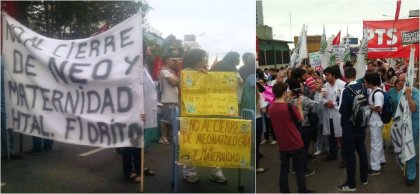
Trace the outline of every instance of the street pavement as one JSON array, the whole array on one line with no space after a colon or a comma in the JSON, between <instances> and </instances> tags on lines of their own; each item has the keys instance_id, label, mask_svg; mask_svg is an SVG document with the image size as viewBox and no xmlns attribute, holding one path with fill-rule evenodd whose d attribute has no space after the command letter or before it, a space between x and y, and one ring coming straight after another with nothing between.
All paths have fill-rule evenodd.
<instances>
[{"instance_id":1,"label":"street pavement","mask_svg":"<svg viewBox=\"0 0 420 194\"><path fill-rule=\"evenodd\" d=\"M367 186L362 186L359 176L358 162L357 163L356 175L357 193L378 193L382 192L391 193L419 193L419 188L418 177L415 184L410 187L406 186L402 173L395 159L392 148L389 146L385 149L386 165L382 170L381 175L371 176L369 177ZM315 175L306 178L307 188L313 190L318 193L336 193L340 192L335 188L346 181L346 172L345 168L339 168L340 159L333 161L321 161L327 154L323 154L316 157L316 161L310 161L308 165L310 169L312 169L316 171ZM264 158L260 160L260 166L268 169L269 171L256 175L256 193L276 193L280 192L279 185L280 163L280 157L277 149L277 145L265 144L260 146L260 150L264 157ZM298 192L295 175L289 173L289 186L292 192ZM371 137L367 136L368 140Z\"/></svg>"},{"instance_id":2,"label":"street pavement","mask_svg":"<svg viewBox=\"0 0 420 194\"><path fill-rule=\"evenodd\" d=\"M79 155L96 149L98 148L76 145L55 142L52 151L35 154L23 154L22 160L1 160L1 193L8 193L111 193L136 193L140 192L140 184L129 182L125 179L122 173L122 163L121 155L114 152L114 149L106 149L84 157ZM173 149L172 145L164 145L156 143L152 143L150 147L146 149L145 156L145 165L156 172L156 176L145 177L144 186L144 192L149 193L169 193L174 192L171 179L172 159ZM234 193L238 192L238 169L222 169L228 180L228 184L222 184L211 181L208 177L211 168L199 167L198 169L200 182L197 184L187 182L182 179L182 165L178 169L178 184L179 182L178 192L193 193L202 193L206 192L215 193ZM240 186L243 186L245 192L250 192L254 182L250 170L241 170L241 182ZM31 137L23 135L23 151L30 150L32 142ZM19 138L16 134L15 142L17 150L19 148Z\"/></svg>"}]
</instances>

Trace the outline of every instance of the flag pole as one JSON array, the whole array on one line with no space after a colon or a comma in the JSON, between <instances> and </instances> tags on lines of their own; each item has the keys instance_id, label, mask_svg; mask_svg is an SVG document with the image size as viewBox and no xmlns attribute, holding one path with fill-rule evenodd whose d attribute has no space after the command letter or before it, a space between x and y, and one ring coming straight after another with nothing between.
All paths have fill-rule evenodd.
<instances>
[{"instance_id":1,"label":"flag pole","mask_svg":"<svg viewBox=\"0 0 420 194\"><path fill-rule=\"evenodd\" d=\"M140 162L141 167L140 174L141 172L140 188L140 192L143 192L144 188L144 139L143 141L142 145L143 144L139 154L140 154L141 159Z\"/></svg>"},{"instance_id":2,"label":"flag pole","mask_svg":"<svg viewBox=\"0 0 420 194\"><path fill-rule=\"evenodd\" d=\"M144 125L145 124L144 121L141 120L141 121L143 128L143 136L141 140L141 147L139 155L140 155L140 172L141 176L140 185L140 192L143 192L144 188L144 147L145 149L144 136L145 132ZM138 14L140 15L140 21L139 21L143 29L143 23L142 10L140 7L137 13ZM140 34L143 39L144 39L142 32L141 30L140 33ZM143 108L142 112L144 112L144 106L142 106ZM144 47L144 45L141 46ZM144 62L143 65L144 67ZM144 68L143 66L142 68Z\"/></svg>"},{"instance_id":3,"label":"flag pole","mask_svg":"<svg viewBox=\"0 0 420 194\"><path fill-rule=\"evenodd\" d=\"M397 0L397 4L395 16L393 22L392 33L395 33L396 32L395 27L395 22L398 20L399 16L399 10L401 6L401 1L399 0ZM394 37L395 37L393 34L391 42L392 44L394 41ZM391 45L393 44L389 45L390 51L392 51L392 47Z\"/></svg>"},{"instance_id":4,"label":"flag pole","mask_svg":"<svg viewBox=\"0 0 420 194\"><path fill-rule=\"evenodd\" d=\"M292 32L291 18L291 13L289 9L289 20L290 30L291 40L293 41L294 40Z\"/></svg>"}]
</instances>

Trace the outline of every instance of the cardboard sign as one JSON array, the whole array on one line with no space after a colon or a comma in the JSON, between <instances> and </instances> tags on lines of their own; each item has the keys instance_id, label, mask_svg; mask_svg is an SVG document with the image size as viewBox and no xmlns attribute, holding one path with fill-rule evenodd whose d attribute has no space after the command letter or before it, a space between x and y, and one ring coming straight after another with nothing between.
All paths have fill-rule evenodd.
<instances>
[{"instance_id":1,"label":"cardboard sign","mask_svg":"<svg viewBox=\"0 0 420 194\"><path fill-rule=\"evenodd\" d=\"M237 116L238 114L237 80L237 75L233 72L210 72L206 73L190 70L183 70L181 73L181 116L199 116L210 115L233 116Z\"/></svg>"},{"instance_id":2,"label":"cardboard sign","mask_svg":"<svg viewBox=\"0 0 420 194\"><path fill-rule=\"evenodd\" d=\"M312 67L316 67L321 65L321 57L322 57L320 53L318 52L312 52L314 53L309 53L309 62Z\"/></svg>"},{"instance_id":3,"label":"cardboard sign","mask_svg":"<svg viewBox=\"0 0 420 194\"><path fill-rule=\"evenodd\" d=\"M232 119L210 118L180 117L180 131L179 142L180 146L179 161L181 164L197 166L214 167L239 168L250 168L251 164L251 129L252 131L251 121L247 120Z\"/></svg>"}]
</instances>

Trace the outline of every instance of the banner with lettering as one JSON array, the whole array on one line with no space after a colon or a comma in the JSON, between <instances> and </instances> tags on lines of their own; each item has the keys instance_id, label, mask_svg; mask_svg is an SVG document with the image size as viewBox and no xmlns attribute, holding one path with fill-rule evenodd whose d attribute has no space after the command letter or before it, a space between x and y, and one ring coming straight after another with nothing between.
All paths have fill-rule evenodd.
<instances>
[{"instance_id":1,"label":"banner with lettering","mask_svg":"<svg viewBox=\"0 0 420 194\"><path fill-rule=\"evenodd\" d=\"M332 51L334 55L336 60L338 60L343 61L344 55L346 51L346 49L345 45L332 45Z\"/></svg>"},{"instance_id":2,"label":"banner with lettering","mask_svg":"<svg viewBox=\"0 0 420 194\"><path fill-rule=\"evenodd\" d=\"M314 53L309 53L309 64L313 67L315 68L316 67L321 65L322 57L322 55L318 52L312 52Z\"/></svg>"},{"instance_id":3,"label":"banner with lettering","mask_svg":"<svg viewBox=\"0 0 420 194\"><path fill-rule=\"evenodd\" d=\"M111 29L97 36L84 39L70 40L59 40L46 37L34 32L7 15L3 17L2 33L5 92L7 115L7 126L17 132L67 143L101 147L143 147L143 123L139 118L140 113L144 111L143 86L142 21L141 14L136 14Z\"/></svg>"},{"instance_id":4,"label":"banner with lettering","mask_svg":"<svg viewBox=\"0 0 420 194\"><path fill-rule=\"evenodd\" d=\"M183 70L181 73L181 116L202 116L209 115L232 116L238 116L237 78L237 75L233 72L212 72L204 73L192 70Z\"/></svg>"},{"instance_id":5,"label":"banner with lettering","mask_svg":"<svg viewBox=\"0 0 420 194\"><path fill-rule=\"evenodd\" d=\"M393 123L391 131L391 137L395 155L399 165L402 170L407 161L416 156L416 151L413 137L412 120L412 113L409 108L407 98L404 93L400 98L395 115L393 119ZM413 89L414 77L414 53L417 52L414 48L411 48L410 54L410 58L407 72L406 77L406 81L402 90L405 91L407 87Z\"/></svg>"},{"instance_id":6,"label":"banner with lettering","mask_svg":"<svg viewBox=\"0 0 420 194\"><path fill-rule=\"evenodd\" d=\"M179 160L181 164L197 166L235 168L251 168L251 132L252 128L250 120L212 118L180 117L180 130L179 143L180 147Z\"/></svg>"},{"instance_id":7,"label":"banner with lettering","mask_svg":"<svg viewBox=\"0 0 420 194\"><path fill-rule=\"evenodd\" d=\"M409 57L410 53L410 47L414 45L418 51L419 49L419 18L413 18L409 19L390 20L378 21L363 21L363 29L367 29L368 33L368 58L390 58ZM419 56L417 51L414 56Z\"/></svg>"}]
</instances>

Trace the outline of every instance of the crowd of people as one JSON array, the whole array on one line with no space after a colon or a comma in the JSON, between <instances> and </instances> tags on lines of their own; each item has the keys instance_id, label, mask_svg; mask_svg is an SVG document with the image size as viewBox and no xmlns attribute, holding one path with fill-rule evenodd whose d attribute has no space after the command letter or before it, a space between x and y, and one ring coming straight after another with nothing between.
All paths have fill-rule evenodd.
<instances>
[{"instance_id":1,"label":"crowd of people","mask_svg":"<svg viewBox=\"0 0 420 194\"><path fill-rule=\"evenodd\" d=\"M290 192L288 181L288 173L295 173L299 192L314 192L306 187L305 178L314 175L315 171L307 167L307 163L322 154L326 154L322 161L326 163L341 158L339 168L346 168L347 178L342 185L337 186L338 191L356 191L355 170L356 172L356 151L359 159L360 178L363 185L368 185L368 176L380 175L381 171L386 165L384 154L385 141L383 135L384 124L389 124L391 117L395 115L400 98L405 96L409 105L409 109L412 113L412 127L414 143L418 154L419 122L419 99L418 95L419 81L415 76L413 89L407 88L403 91L406 75L408 61L401 60L391 67L385 59L368 60L365 76L360 79L356 80L356 70L351 62L342 63L338 60L336 65L328 67L321 72L316 70L309 65L303 65L299 67L274 69L275 68L256 69L258 108L257 112L261 112L261 117L256 118L257 144L267 144L271 135L272 139L271 144L277 145L280 156L280 192ZM417 156L407 162L405 176L406 183L409 187L414 184L417 176L416 168ZM263 156L257 146L257 165ZM257 173L266 172L264 168L258 166ZM369 133L369 146L365 145L365 138ZM414 66L417 75L418 61ZM289 167L290 159L292 159L292 168Z\"/></svg>"},{"instance_id":2,"label":"crowd of people","mask_svg":"<svg viewBox=\"0 0 420 194\"><path fill-rule=\"evenodd\" d=\"M198 72L206 74L210 71L227 72L235 72L237 79L237 87L238 109L247 108L255 111L255 66L256 62L254 53L245 53L241 56L238 52L233 51L226 53L223 59L214 64L210 68L208 62L208 54L205 50L199 49L193 49L185 53L182 59L165 56L162 59L164 66L158 72L156 81L151 79L153 73L150 69L150 58L151 54L146 43L143 40L143 53L146 53L143 66L144 68L144 82L150 83L154 88L144 92L145 101L152 102L154 97L160 104L160 130L160 136L158 143L168 146L172 142L170 133L177 115L175 109L180 106L179 90L181 80L180 75L182 70L194 70ZM141 182L141 152L140 148L132 147L124 147L122 148L116 148L115 152L121 154L122 159L123 175L129 182ZM8 154L4 154L11 159L19 159L23 157L13 149L13 129L6 129L6 119L5 100L2 96L2 147ZM33 147L24 154L37 154L53 149L53 140L37 137L33 137ZM183 179L192 183L199 183L197 168L195 166L191 166L185 165L183 169ZM210 179L218 183L226 183L228 179L224 175L221 168L217 167L210 170L209 175ZM156 172L146 167L144 169L144 175L149 176L154 176ZM143 113L139 115L139 120L146 121L149 115ZM244 65L237 69L242 59ZM146 125L144 130L151 130ZM182 63L182 69L178 68L180 63ZM4 95L3 88L2 84L2 95Z\"/></svg>"},{"instance_id":3,"label":"crowd of people","mask_svg":"<svg viewBox=\"0 0 420 194\"><path fill-rule=\"evenodd\" d=\"M383 135L384 126L388 121L384 121L385 108L390 104L390 114L395 115L400 97L405 96L412 114L413 138L418 151L419 119L418 117L419 101L418 93L419 81L416 77L413 89L407 88L403 91L406 80L407 61L399 61L393 68L381 60L368 61L366 73L363 78L356 80L356 71L352 63L338 64L329 67L320 72L307 65L294 68L267 69L262 70L255 67L256 62L254 53L245 53L241 56L236 52L228 52L222 60L214 64L209 68L207 52L201 49L193 49L185 54L183 61L183 69L179 69L178 60L167 56L163 57L164 66L159 72L154 84L156 84L156 94L161 105L161 121L159 144L169 145L171 141L169 133L172 128L175 116L175 108L180 106L179 92L180 82L179 71L192 70L203 73L213 71L236 72L238 85L237 92L239 110L246 109L256 110L256 173L263 173L267 170L259 165L263 156L260 152L260 145L268 143L278 146L281 164L280 179L280 192L289 192L288 173L295 173L299 192L314 192L306 187L305 177L317 175L313 169L309 169L307 164L323 153L328 155L322 160L326 162L341 159L339 168L346 168L347 180L336 188L340 191L356 191L356 160L355 151L358 155L360 168L360 178L363 185L368 185L368 176L379 175L386 164L384 153L384 139ZM131 147L118 149L122 153L123 174L129 181L140 182L140 149ZM10 139L11 129L6 130L5 122L2 122L2 147L7 149L7 158L18 159L22 157L13 150L13 138ZM34 154L53 149L53 141L33 136L33 148L25 153ZM406 185L413 186L416 176L416 157L407 161L406 176ZM196 166L183 166L183 179L194 184L199 181ZM220 167L210 170L210 178L217 183L226 183L228 179L224 175ZM363 110L366 116L355 115L358 111L355 107L356 103L360 103L360 107L369 107ZM146 77L152 82L148 64L144 64ZM370 150L366 150L365 139L369 132ZM6 118L4 102L2 96L2 121ZM156 173L146 167L145 174L152 176ZM147 114L141 114L139 119L146 121ZM241 59L244 65L237 69ZM290 169L290 159L292 159L292 165ZM418 62L414 68L418 68Z\"/></svg>"}]
</instances>

